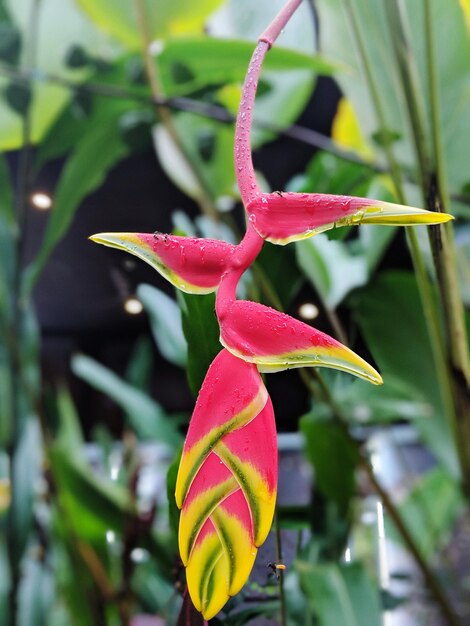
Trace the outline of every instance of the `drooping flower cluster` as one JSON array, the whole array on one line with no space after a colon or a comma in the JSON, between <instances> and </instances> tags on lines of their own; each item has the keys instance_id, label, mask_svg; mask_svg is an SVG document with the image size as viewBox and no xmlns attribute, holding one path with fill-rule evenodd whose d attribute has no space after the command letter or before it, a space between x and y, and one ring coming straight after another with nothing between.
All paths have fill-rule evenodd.
<instances>
[{"instance_id":1,"label":"drooping flower cluster","mask_svg":"<svg viewBox=\"0 0 470 626\"><path fill-rule=\"evenodd\" d=\"M249 66L242 94L235 135L235 166L241 196L248 217L245 237L237 247L222 241L160 234L104 233L90 237L93 241L129 252L146 261L177 288L189 293L204 294L216 291L216 311L223 348L210 366L198 397L185 442L178 474L175 498L181 512L179 532L180 555L186 568L188 588L195 607L208 619L217 614L229 598L240 591L251 571L257 551L269 532L274 514L277 484L277 448L273 407L259 372L273 372L294 367L321 366L343 370L375 384L383 383L380 374L355 353L331 337L285 314L258 303L238 300L235 292L241 276L257 257L265 239L276 244L284 244L311 236L335 226L372 223L393 225L430 224L448 221L450 216L364 198L318 194L262 193L257 184L251 158L250 137L253 109L258 79L265 55L301 0L290 0L260 39Z\"/></svg>"}]
</instances>

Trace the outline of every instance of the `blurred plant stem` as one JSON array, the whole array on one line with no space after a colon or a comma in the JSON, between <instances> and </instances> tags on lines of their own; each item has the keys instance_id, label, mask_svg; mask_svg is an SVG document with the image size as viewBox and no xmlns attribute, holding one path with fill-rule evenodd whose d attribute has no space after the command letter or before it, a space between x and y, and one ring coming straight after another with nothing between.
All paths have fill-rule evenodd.
<instances>
[{"instance_id":1,"label":"blurred plant stem","mask_svg":"<svg viewBox=\"0 0 470 626\"><path fill-rule=\"evenodd\" d=\"M435 58L431 2L424 1L424 28L428 79L427 92L431 112L430 141L426 136L426 124L423 104L420 98L421 89L404 14L399 3L385 2L387 16L403 93L405 98L414 145L422 194L428 210L447 212L449 207L440 122L440 105L437 85L438 79ZM470 501L470 448L467 444L470 438L470 364L463 303L458 282L452 226L435 225L428 230L442 306L446 342L444 357L448 374L454 410L449 415L460 465L463 491Z\"/></svg>"},{"instance_id":2,"label":"blurred plant stem","mask_svg":"<svg viewBox=\"0 0 470 626\"><path fill-rule=\"evenodd\" d=\"M280 626L287 626L287 609L284 584L284 571L281 569L277 569L277 574L279 590L280 608ZM279 521L278 513L276 508L274 523L275 527L275 533L276 555L277 564L282 564L283 560L282 542L281 529Z\"/></svg>"},{"instance_id":3,"label":"blurred plant stem","mask_svg":"<svg viewBox=\"0 0 470 626\"><path fill-rule=\"evenodd\" d=\"M214 205L211 192L203 178L194 164L180 137L176 128L169 108L163 104L156 104L157 110L163 125L179 154L182 159L198 182L200 194L197 199L202 212L216 220L219 220L219 215ZM145 7L144 0L133 0L136 17L142 41L142 51L144 59L146 73L154 101L159 103L164 97L164 93L158 66L158 62L152 56L150 49L152 43L150 33L148 29L148 24Z\"/></svg>"}]
</instances>

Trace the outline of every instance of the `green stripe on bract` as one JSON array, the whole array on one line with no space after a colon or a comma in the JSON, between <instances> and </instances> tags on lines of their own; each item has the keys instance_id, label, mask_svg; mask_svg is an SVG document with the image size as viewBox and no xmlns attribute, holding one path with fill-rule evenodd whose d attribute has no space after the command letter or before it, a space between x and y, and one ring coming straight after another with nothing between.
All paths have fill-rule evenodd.
<instances>
[{"instance_id":1,"label":"green stripe on bract","mask_svg":"<svg viewBox=\"0 0 470 626\"><path fill-rule=\"evenodd\" d=\"M184 563L190 558L190 554L199 533L202 527L207 519L218 505L227 497L238 489L238 484L234 478L230 478L215 487L212 487L196 497L188 508L187 513L193 507L198 505L201 499L204 503L204 507L197 518L197 522L192 527L192 531L188 538L186 552L187 558L183 558L183 554L181 555ZM185 515L184 508L181 516ZM180 550L182 553L181 545Z\"/></svg>"},{"instance_id":2,"label":"green stripe on bract","mask_svg":"<svg viewBox=\"0 0 470 626\"><path fill-rule=\"evenodd\" d=\"M199 587L199 593L201 600L202 610L205 609L211 596L209 594L209 584L212 572L213 572L218 560L223 557L223 551L222 544L218 543L216 547L209 554L206 560L206 569L201 574L201 583Z\"/></svg>"},{"instance_id":3,"label":"green stripe on bract","mask_svg":"<svg viewBox=\"0 0 470 626\"><path fill-rule=\"evenodd\" d=\"M264 407L268 398L267 392L263 384L259 392L247 407L228 421L223 425L215 428L202 438L199 442L183 453L180 465L180 471L184 471L189 456L195 456L184 473L183 487L178 490L178 479L177 482L176 499L178 507L181 508L190 486L195 476L201 465L209 453L225 434L237 429L250 422Z\"/></svg>"},{"instance_id":4,"label":"green stripe on bract","mask_svg":"<svg viewBox=\"0 0 470 626\"><path fill-rule=\"evenodd\" d=\"M228 533L224 525L223 515L219 510L215 510L211 518L212 523L215 527L223 549L228 561L229 577L229 589L233 582L233 576L236 565L234 552L231 547L232 539Z\"/></svg>"},{"instance_id":5,"label":"green stripe on bract","mask_svg":"<svg viewBox=\"0 0 470 626\"><path fill-rule=\"evenodd\" d=\"M247 501L252 518L254 541L258 548L264 540L264 536L267 535L266 527L262 518L262 510L260 504L270 505L269 500L275 496L275 492L271 492L264 479L255 466L248 461L241 461L239 457L234 454L221 442L217 447L215 451L229 469L234 473ZM265 486L265 493L261 492L261 486ZM247 470L254 475L249 477Z\"/></svg>"}]
</instances>

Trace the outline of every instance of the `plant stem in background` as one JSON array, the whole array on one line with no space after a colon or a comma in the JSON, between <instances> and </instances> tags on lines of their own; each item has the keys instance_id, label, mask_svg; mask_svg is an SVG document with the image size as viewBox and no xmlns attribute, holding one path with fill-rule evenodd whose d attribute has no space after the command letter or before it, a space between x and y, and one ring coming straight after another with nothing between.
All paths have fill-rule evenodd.
<instances>
[{"instance_id":1,"label":"plant stem in background","mask_svg":"<svg viewBox=\"0 0 470 626\"><path fill-rule=\"evenodd\" d=\"M447 328L456 396L456 404L458 417L456 437L459 443L458 447L463 471L464 487L467 497L470 498L470 448L467 444L470 440L470 362L463 304L459 287L456 269L456 257L452 225L444 228L435 226L430 229L431 242L445 310L445 319ZM434 165L434 173L431 177L428 196L429 208L448 212L449 198L445 166L445 159L440 121L440 106L432 14L430 2L424 1L424 26L428 73L428 91L431 110L431 125Z\"/></svg>"},{"instance_id":2,"label":"plant stem in background","mask_svg":"<svg viewBox=\"0 0 470 626\"><path fill-rule=\"evenodd\" d=\"M280 604L280 626L287 626L287 610L284 585L284 571L280 569L277 570ZM278 515L276 507L275 519L274 522L275 526L276 548L276 559L278 564L282 564L283 560L282 543L282 538Z\"/></svg>"},{"instance_id":3,"label":"plant stem in background","mask_svg":"<svg viewBox=\"0 0 470 626\"><path fill-rule=\"evenodd\" d=\"M199 183L200 191L198 199L202 212L217 220L219 219L218 213L214 206L210 191L194 165L182 141L174 124L169 108L163 104L158 104L164 97L163 88L162 86L157 63L152 57L150 50L151 41L145 9L144 0L134 0L135 13L142 40L144 62L147 76L154 100L162 123L180 155L183 160Z\"/></svg>"},{"instance_id":4,"label":"plant stem in background","mask_svg":"<svg viewBox=\"0 0 470 626\"><path fill-rule=\"evenodd\" d=\"M439 98L437 86L438 80L435 61L433 28L430 2L424 2L424 23L428 76L428 90L431 112L432 155L427 141L423 110L419 95L421 90L403 13L397 3L385 2L398 69L406 102L419 170L422 192L428 210L441 212L446 210L448 201L442 140L439 124ZM433 226L429 231L442 305L447 347L445 357L449 374L454 410L448 417L450 419L462 474L461 478L464 494L470 500L470 447L466 444L470 439L470 364L463 304L458 283L452 226Z\"/></svg>"}]
</instances>

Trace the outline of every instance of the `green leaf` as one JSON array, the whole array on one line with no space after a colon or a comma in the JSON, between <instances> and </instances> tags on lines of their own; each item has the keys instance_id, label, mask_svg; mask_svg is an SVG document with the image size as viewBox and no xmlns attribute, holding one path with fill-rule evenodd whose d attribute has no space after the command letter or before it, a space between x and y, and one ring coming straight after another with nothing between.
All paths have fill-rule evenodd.
<instances>
[{"instance_id":1,"label":"green leaf","mask_svg":"<svg viewBox=\"0 0 470 626\"><path fill-rule=\"evenodd\" d=\"M221 623L225 626L243 626L247 624L255 624L261 618L261 623L265 622L264 618L268 619L278 614L280 609L279 602L278 600L265 599L261 602L254 603L254 605L234 611L225 617Z\"/></svg>"},{"instance_id":2,"label":"green leaf","mask_svg":"<svg viewBox=\"0 0 470 626\"><path fill-rule=\"evenodd\" d=\"M318 152L308 164L304 174L293 179L288 186L289 190L300 192L306 192L327 193L341 195L364 195L374 172L367 166L347 161L327 152Z\"/></svg>"},{"instance_id":3,"label":"green leaf","mask_svg":"<svg viewBox=\"0 0 470 626\"><path fill-rule=\"evenodd\" d=\"M50 618L54 600L54 581L52 572L49 566L42 561L29 558L25 564L23 575L19 591L19 599L18 626L47 626L51 623Z\"/></svg>"},{"instance_id":4,"label":"green leaf","mask_svg":"<svg viewBox=\"0 0 470 626\"><path fill-rule=\"evenodd\" d=\"M35 154L34 163L34 172L38 172L46 161L60 157L71 151L88 132L88 128L93 129L109 123L109 118L116 119L116 133L122 132L122 118L130 113L137 117L148 114L147 108L136 108L136 100L132 99L132 93L137 98L150 97L150 89L145 85L129 85L128 68L131 63L137 59L133 56L126 55L117 59L104 75L97 68L93 73L87 72L89 82L99 82L101 87L121 88L126 83L126 93L129 93L129 99L104 97L99 94L93 94L80 90L80 83L69 101L58 114L43 136Z\"/></svg>"},{"instance_id":5,"label":"green leaf","mask_svg":"<svg viewBox=\"0 0 470 626\"><path fill-rule=\"evenodd\" d=\"M466 223L455 230L456 235L455 239L457 268L459 277L460 288L462 299L467 307L470 305L470 224Z\"/></svg>"},{"instance_id":6,"label":"green leaf","mask_svg":"<svg viewBox=\"0 0 470 626\"><path fill-rule=\"evenodd\" d=\"M327 498L337 503L340 510L346 515L355 489L355 472L359 459L357 447L353 444L340 425L330 420L319 419L310 414L303 417L300 422L300 427L306 439L306 454L315 471L315 484Z\"/></svg>"},{"instance_id":7,"label":"green leaf","mask_svg":"<svg viewBox=\"0 0 470 626\"><path fill-rule=\"evenodd\" d=\"M103 47L102 39L78 11L73 0L42 0L39 12L39 18L34 22L39 43L34 60L38 75L42 73L57 74L66 79L77 80L84 76L83 71L69 70L63 66L63 59L71 41L88 49L92 55ZM70 91L63 86L43 81L34 81L31 85L32 97L31 120L32 142L38 143L70 98ZM29 63L31 32L31 13L34 7L29 0L7 0L6 4L11 16L12 24L17 30L23 44L19 61L25 62L25 68ZM22 119L10 109L4 100L0 98L0 150L16 150L22 145ZM8 80L0 76L0 91L4 90Z\"/></svg>"},{"instance_id":8,"label":"green leaf","mask_svg":"<svg viewBox=\"0 0 470 626\"><path fill-rule=\"evenodd\" d=\"M410 395L409 389L402 386L396 381L388 379L383 387L373 386L361 380L354 380L333 389L335 401L341 409L342 414L353 423L370 425L391 422L400 422L404 420L411 420L426 419L433 415L433 411L428 402L419 401L419 399Z\"/></svg>"},{"instance_id":9,"label":"green leaf","mask_svg":"<svg viewBox=\"0 0 470 626\"><path fill-rule=\"evenodd\" d=\"M9 596L9 572L8 553L6 533L2 532L0 535L0 623L7 623L8 619Z\"/></svg>"},{"instance_id":10,"label":"green leaf","mask_svg":"<svg viewBox=\"0 0 470 626\"><path fill-rule=\"evenodd\" d=\"M2 318L6 321L12 315L12 301L11 297L13 278L13 268L15 255L14 246L16 235L15 220L13 206L13 196L12 183L7 162L4 156L0 154L0 328Z\"/></svg>"},{"instance_id":11,"label":"green leaf","mask_svg":"<svg viewBox=\"0 0 470 626\"><path fill-rule=\"evenodd\" d=\"M304 561L297 561L296 568L300 574L301 582L308 599L310 607L318 619L319 626L330 626L334 625L349 626L381 626L382 622L378 589L370 580L364 568L360 563L315 565Z\"/></svg>"},{"instance_id":12,"label":"green leaf","mask_svg":"<svg viewBox=\"0 0 470 626\"><path fill-rule=\"evenodd\" d=\"M285 506L277 506L277 519L281 528L292 530L302 530L310 528L311 510L309 505L287 505Z\"/></svg>"},{"instance_id":13,"label":"green leaf","mask_svg":"<svg viewBox=\"0 0 470 626\"><path fill-rule=\"evenodd\" d=\"M13 206L13 194L12 183L9 168L6 159L4 155L0 155L0 218L10 225L13 224L15 218Z\"/></svg>"},{"instance_id":14,"label":"green leaf","mask_svg":"<svg viewBox=\"0 0 470 626\"><path fill-rule=\"evenodd\" d=\"M423 557L428 561L435 558L437 552L451 536L458 516L464 506L462 495L457 482L440 466L429 471L417 480L399 506L400 514L412 536ZM401 537L390 521L388 528L392 537L397 541L401 541Z\"/></svg>"},{"instance_id":15,"label":"green leaf","mask_svg":"<svg viewBox=\"0 0 470 626\"><path fill-rule=\"evenodd\" d=\"M453 476L457 476L458 472L451 432L443 411L439 383L435 370L432 349L427 331L418 290L414 276L409 272L384 272L373 283L356 295L352 303L356 319L383 376L385 389L389 382L412 400L426 406L426 416L413 421L425 442Z\"/></svg>"},{"instance_id":16,"label":"green leaf","mask_svg":"<svg viewBox=\"0 0 470 626\"><path fill-rule=\"evenodd\" d=\"M75 147L85 131L87 123L87 119L83 117L79 117L72 111L73 107L69 105L64 107L53 123L48 129L39 145L35 155L34 166L36 172L40 171L41 167L46 161L63 156Z\"/></svg>"},{"instance_id":17,"label":"green leaf","mask_svg":"<svg viewBox=\"0 0 470 626\"><path fill-rule=\"evenodd\" d=\"M118 102L113 113L109 112L109 116L105 119L98 118L88 125L75 150L68 159L62 172L56 191L52 211L47 226L45 235L39 253L28 272L26 280L26 287L28 291L32 289L53 249L67 231L80 204L88 195L103 183L109 170L117 164L128 152L128 148L122 140L117 130L117 121L125 105Z\"/></svg>"},{"instance_id":18,"label":"green leaf","mask_svg":"<svg viewBox=\"0 0 470 626\"><path fill-rule=\"evenodd\" d=\"M2 20L0 23L0 61L15 65L18 61L21 49L21 37L18 30L14 24ZM0 15L0 20L2 19Z\"/></svg>"},{"instance_id":19,"label":"green leaf","mask_svg":"<svg viewBox=\"0 0 470 626\"><path fill-rule=\"evenodd\" d=\"M209 190L212 197L217 198L221 196L234 196L235 178L233 159L233 132L232 128L209 119L203 119L199 116L189 113L180 113L172 118L185 151L191 163L191 169L187 164L163 125L158 125L154 130L154 144L161 164L165 172L174 183L195 200L200 200L204 190ZM212 147L209 159L204 160L201 150L201 140L210 137Z\"/></svg>"},{"instance_id":20,"label":"green leaf","mask_svg":"<svg viewBox=\"0 0 470 626\"><path fill-rule=\"evenodd\" d=\"M11 490L11 499L12 516L15 526L15 531L12 540L16 561L20 561L26 547L32 527L33 519L33 511L36 489L36 482L40 474L40 466L42 446L39 425L34 419L30 418L25 425L13 459L13 482Z\"/></svg>"},{"instance_id":21,"label":"green leaf","mask_svg":"<svg viewBox=\"0 0 470 626\"><path fill-rule=\"evenodd\" d=\"M298 292L304 280L298 268L296 261L295 252L293 246L277 246L266 241L260 253L256 260L255 271L257 266L262 271L264 276L281 301L283 308L287 310ZM273 305L270 301L266 303Z\"/></svg>"},{"instance_id":22,"label":"green leaf","mask_svg":"<svg viewBox=\"0 0 470 626\"><path fill-rule=\"evenodd\" d=\"M121 533L127 518L134 513L132 501L127 489L92 472L90 468L80 455L80 450L73 451L61 444L55 444L50 451L51 467L58 490L58 497L69 522L78 536L88 541L102 540L107 530L112 530Z\"/></svg>"},{"instance_id":23,"label":"green leaf","mask_svg":"<svg viewBox=\"0 0 470 626\"><path fill-rule=\"evenodd\" d=\"M410 125L406 123L408 117L403 94L397 87L400 83L392 45L393 33L389 32L385 3L372 0L355 0L354 7L366 54L384 112L386 128L382 129L377 126L377 119L357 50L348 17L342 0L322 0L318 2L319 20L321 24L322 50L327 57L349 65L349 71L338 75L337 79L342 91L351 102L358 116L362 131L369 137L378 136L401 137L393 146L399 161L409 167L415 162ZM450 188L458 191L468 178L468 169L465 160L470 132L470 70L466 61L470 56L470 40L463 13L462 2L443 3L439 0L429 0L434 34L437 66L437 85L440 117L438 121L442 134L444 153L443 161ZM403 4L403 16L408 25L408 32L412 34L406 54L414 57L417 69L418 96L425 114L425 130L429 139L430 106L428 96L428 81L424 35L423 3L410 2Z\"/></svg>"},{"instance_id":24,"label":"green leaf","mask_svg":"<svg viewBox=\"0 0 470 626\"><path fill-rule=\"evenodd\" d=\"M135 431L140 439L149 440L155 440L167 444L172 450L179 444L181 439L176 426L157 403L140 390L127 383L113 372L93 359L83 355L76 355L72 360L72 369L74 373L93 387L112 398L125 412L130 425Z\"/></svg>"},{"instance_id":25,"label":"green leaf","mask_svg":"<svg viewBox=\"0 0 470 626\"><path fill-rule=\"evenodd\" d=\"M26 84L19 82L10 82L5 89L5 100L11 109L16 113L22 116L25 115L30 107L32 98L32 93L30 87Z\"/></svg>"},{"instance_id":26,"label":"green leaf","mask_svg":"<svg viewBox=\"0 0 470 626\"><path fill-rule=\"evenodd\" d=\"M207 86L243 82L249 62L254 50L254 43L245 40L198 37L183 38L179 37L170 39L166 42L157 58L166 92L170 95L186 95ZM318 55L305 53L291 49L275 46L267 56L264 65L265 71L282 72L296 70L311 70L323 75L330 75L339 70L337 66Z\"/></svg>"},{"instance_id":27,"label":"green leaf","mask_svg":"<svg viewBox=\"0 0 470 626\"><path fill-rule=\"evenodd\" d=\"M11 427L13 399L12 392L13 387L12 380L12 373L10 357L5 344L1 341L0 346L0 448L4 449L9 445L11 434Z\"/></svg>"},{"instance_id":28,"label":"green leaf","mask_svg":"<svg viewBox=\"0 0 470 626\"><path fill-rule=\"evenodd\" d=\"M59 443L72 452L81 449L84 444L83 434L80 425L80 420L70 392L66 388L62 387L57 392L56 396L58 419L58 427L55 436L55 442Z\"/></svg>"},{"instance_id":29,"label":"green leaf","mask_svg":"<svg viewBox=\"0 0 470 626\"><path fill-rule=\"evenodd\" d=\"M328 308L333 309L339 304L350 291L365 284L368 278L367 265L364 256L351 254L349 245L339 241L329 241L326 235L320 234L295 244L298 263Z\"/></svg>"},{"instance_id":30,"label":"green leaf","mask_svg":"<svg viewBox=\"0 0 470 626\"><path fill-rule=\"evenodd\" d=\"M176 624L177 614L178 608L180 603L179 594L175 594L174 587L174 562L175 554L171 554L171 563L166 577L159 567L160 563L155 558L137 566L132 577L131 585L135 596L141 605L145 607L147 613L164 616L166 624Z\"/></svg>"},{"instance_id":31,"label":"green leaf","mask_svg":"<svg viewBox=\"0 0 470 626\"><path fill-rule=\"evenodd\" d=\"M180 309L175 301L160 290L150 285L145 284L138 286L137 295L144 307L149 317L153 335L157 345L162 355L170 362L181 367L185 367L187 359L187 344L182 330Z\"/></svg>"},{"instance_id":32,"label":"green leaf","mask_svg":"<svg viewBox=\"0 0 470 626\"><path fill-rule=\"evenodd\" d=\"M65 57L65 65L70 68L76 69L86 67L90 63L91 59L87 52L83 47L79 45L73 44L67 51Z\"/></svg>"},{"instance_id":33,"label":"green leaf","mask_svg":"<svg viewBox=\"0 0 470 626\"><path fill-rule=\"evenodd\" d=\"M146 26L150 39L165 38L172 33L176 34L202 32L206 17L221 4L221 0L200 0L196 3L192 0L175 0L170 3L164 0L143 0ZM78 4L94 23L106 33L114 37L122 44L132 50L140 50L142 46L142 40L137 23L135 7L132 2L125 0L77 0Z\"/></svg>"},{"instance_id":34,"label":"green leaf","mask_svg":"<svg viewBox=\"0 0 470 626\"><path fill-rule=\"evenodd\" d=\"M128 383L144 392L148 392L150 388L153 362L153 355L151 339L145 336L138 339L134 348L128 364L125 377Z\"/></svg>"},{"instance_id":35,"label":"green leaf","mask_svg":"<svg viewBox=\"0 0 470 626\"><path fill-rule=\"evenodd\" d=\"M58 511L55 506L52 510L53 529L55 538L53 553L54 559L54 572L61 601L59 605L63 611L63 618L56 623L51 617L52 626L88 626L96 620L96 608L94 611L94 602L89 600L96 594L96 588L89 571L77 551L77 543L66 522L63 510Z\"/></svg>"},{"instance_id":36,"label":"green leaf","mask_svg":"<svg viewBox=\"0 0 470 626\"><path fill-rule=\"evenodd\" d=\"M63 529L66 533L70 532L69 525L71 525L78 536L90 542L104 541L106 531L110 529L121 533L127 518L134 513L132 498L126 488L93 472L83 456L83 441L79 419L69 393L64 389L60 389L56 398L57 417L56 434L52 445L49 450L50 461L61 509L61 516L65 513L66 519Z\"/></svg>"},{"instance_id":37,"label":"green leaf","mask_svg":"<svg viewBox=\"0 0 470 626\"><path fill-rule=\"evenodd\" d=\"M219 338L219 328L215 314L215 294L201 295L194 295L178 292L181 306L183 325L183 330L188 346L188 359L187 374L190 387L194 395L198 393L208 369L212 361L221 349Z\"/></svg>"}]
</instances>

